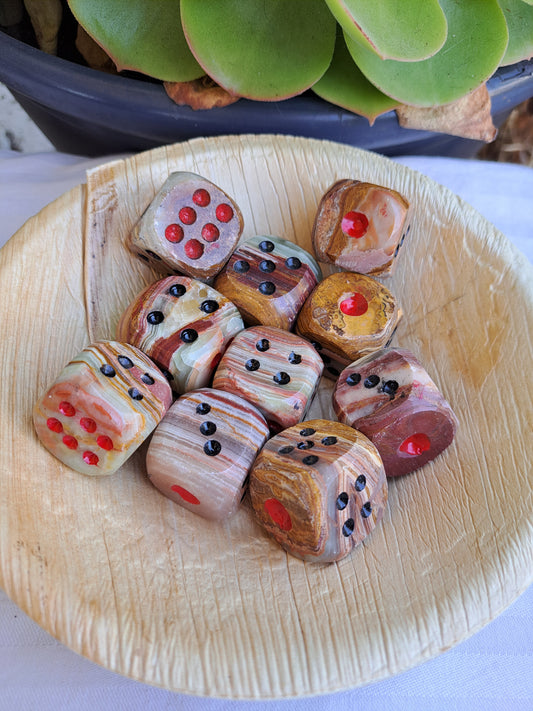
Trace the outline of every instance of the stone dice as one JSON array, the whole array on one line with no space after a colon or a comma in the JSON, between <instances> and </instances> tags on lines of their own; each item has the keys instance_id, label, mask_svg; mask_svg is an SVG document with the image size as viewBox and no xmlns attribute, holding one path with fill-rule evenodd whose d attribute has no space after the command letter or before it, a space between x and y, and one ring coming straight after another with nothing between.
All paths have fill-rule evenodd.
<instances>
[{"instance_id":1,"label":"stone dice","mask_svg":"<svg viewBox=\"0 0 533 711\"><path fill-rule=\"evenodd\" d=\"M215 288L236 304L247 326L261 324L291 330L300 309L308 296L321 278L321 272L317 263L309 253L297 245L285 239L271 236L254 236L239 245L224 268L217 277L214 283Z\"/></svg>"},{"instance_id":2,"label":"stone dice","mask_svg":"<svg viewBox=\"0 0 533 711\"><path fill-rule=\"evenodd\" d=\"M236 307L216 290L198 280L186 277L171 276L158 281L143 290L129 306L122 316L117 329L117 340L128 342L145 352L167 375L173 390L180 393L207 385L228 343L245 326Z\"/></svg>"},{"instance_id":3,"label":"stone dice","mask_svg":"<svg viewBox=\"0 0 533 711\"><path fill-rule=\"evenodd\" d=\"M334 409L340 421L364 433L375 445L380 453L388 477L403 475L418 469L438 455L451 444L456 430L457 420L450 406L415 356L407 350L390 348L378 351L351 364L341 373L333 394Z\"/></svg>"},{"instance_id":4,"label":"stone dice","mask_svg":"<svg viewBox=\"0 0 533 711\"><path fill-rule=\"evenodd\" d=\"M243 227L242 215L236 203L220 188L201 176L186 172L175 172L170 175L136 225L129 237L128 246L136 254L149 261L157 268L163 271L180 272L192 277L207 281L220 271L238 243Z\"/></svg>"},{"instance_id":5,"label":"stone dice","mask_svg":"<svg viewBox=\"0 0 533 711\"><path fill-rule=\"evenodd\" d=\"M313 291L301 310L296 323L296 333L311 341L324 360L326 375L337 377L343 368L358 358L388 345L402 314L399 305L391 292L374 279L365 275L345 272L339 272L326 277Z\"/></svg>"},{"instance_id":6,"label":"stone dice","mask_svg":"<svg viewBox=\"0 0 533 711\"><path fill-rule=\"evenodd\" d=\"M149 435L160 421L172 402L171 389L165 377L144 354L130 345L113 341L102 341L88 346L66 366L56 380L34 407L33 418L37 435L45 447L66 465L79 472L88 475L108 475L116 471L133 453Z\"/></svg>"},{"instance_id":7,"label":"stone dice","mask_svg":"<svg viewBox=\"0 0 533 711\"><path fill-rule=\"evenodd\" d=\"M333 264L345 270L378 276L387 276L392 273L399 250L409 229L408 216L409 202L396 191L380 186L355 180L339 180L330 187L321 200L315 220L312 237L315 253L320 261Z\"/></svg>"},{"instance_id":8,"label":"stone dice","mask_svg":"<svg viewBox=\"0 0 533 711\"><path fill-rule=\"evenodd\" d=\"M259 455L250 474L250 496L256 520L289 553L310 562L325 563L340 560L367 537L382 519L387 500L387 482L382 462L375 446L362 434L342 424L319 419L304 422L284 430L268 441Z\"/></svg>"},{"instance_id":9,"label":"stone dice","mask_svg":"<svg viewBox=\"0 0 533 711\"><path fill-rule=\"evenodd\" d=\"M152 483L165 495L177 503L207 519L224 520L235 513L246 491L248 473L257 455L267 438L269 431L264 419L257 409L238 396L208 388L186 394L176 401L154 433L148 449L146 462L148 475Z\"/></svg>"},{"instance_id":10,"label":"stone dice","mask_svg":"<svg viewBox=\"0 0 533 711\"><path fill-rule=\"evenodd\" d=\"M272 431L279 431L304 419L318 386L323 368L323 363L313 347L305 340L287 331L265 326L256 326L242 331L234 338L222 358L213 378L213 387L228 392L237 394L257 407L265 417Z\"/></svg>"}]
</instances>

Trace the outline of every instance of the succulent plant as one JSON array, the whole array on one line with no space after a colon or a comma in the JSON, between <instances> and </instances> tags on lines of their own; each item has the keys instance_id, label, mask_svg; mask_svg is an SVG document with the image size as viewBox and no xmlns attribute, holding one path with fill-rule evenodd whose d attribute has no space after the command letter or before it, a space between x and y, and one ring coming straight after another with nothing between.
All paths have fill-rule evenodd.
<instances>
[{"instance_id":1,"label":"succulent plant","mask_svg":"<svg viewBox=\"0 0 533 711\"><path fill-rule=\"evenodd\" d=\"M194 81L206 75L233 96L262 101L275 101L289 98L310 89L325 100L367 117L371 122L382 113L401 105L422 108L453 104L483 85L498 67L533 56L533 0L395 0L67 0L72 11L83 28L104 48L119 69L131 69L170 83Z\"/></svg>"}]
</instances>

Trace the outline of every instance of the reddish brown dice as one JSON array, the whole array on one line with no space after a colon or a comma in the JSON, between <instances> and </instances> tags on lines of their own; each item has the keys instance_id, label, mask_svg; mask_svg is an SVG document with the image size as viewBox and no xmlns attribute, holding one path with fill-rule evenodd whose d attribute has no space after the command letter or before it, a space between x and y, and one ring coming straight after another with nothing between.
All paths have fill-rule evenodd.
<instances>
[{"instance_id":1,"label":"reddish brown dice","mask_svg":"<svg viewBox=\"0 0 533 711\"><path fill-rule=\"evenodd\" d=\"M340 421L364 433L374 443L381 455L387 476L398 476L414 471L436 457L451 444L456 430L457 420L451 408L417 358L408 350L391 348L378 351L351 364L341 373L333 394L334 409Z\"/></svg>"}]
</instances>

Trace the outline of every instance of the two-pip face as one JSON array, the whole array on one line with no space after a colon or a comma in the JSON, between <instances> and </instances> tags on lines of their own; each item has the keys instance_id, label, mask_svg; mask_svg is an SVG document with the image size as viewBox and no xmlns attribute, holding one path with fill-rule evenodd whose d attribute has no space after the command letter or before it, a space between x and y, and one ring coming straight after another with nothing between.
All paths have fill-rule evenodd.
<instances>
[{"instance_id":1,"label":"two-pip face","mask_svg":"<svg viewBox=\"0 0 533 711\"><path fill-rule=\"evenodd\" d=\"M117 338L132 344L144 352L165 372L174 391L181 393L207 385L228 343L245 326L235 305L211 287L195 279L175 276L159 280L142 291L124 312L117 329Z\"/></svg>"},{"instance_id":2,"label":"two-pip face","mask_svg":"<svg viewBox=\"0 0 533 711\"><path fill-rule=\"evenodd\" d=\"M317 388L323 368L322 360L309 342L287 331L267 326L255 326L240 332L232 341L223 356L213 378L213 388L236 394L253 404L263 413L271 429L275 431L288 427L304 419Z\"/></svg>"}]
</instances>

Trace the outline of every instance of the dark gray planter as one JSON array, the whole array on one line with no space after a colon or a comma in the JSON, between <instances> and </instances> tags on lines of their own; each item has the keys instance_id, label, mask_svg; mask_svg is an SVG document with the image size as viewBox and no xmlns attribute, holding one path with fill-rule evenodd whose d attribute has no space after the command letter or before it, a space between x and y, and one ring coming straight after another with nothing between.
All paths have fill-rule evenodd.
<instances>
[{"instance_id":1,"label":"dark gray planter","mask_svg":"<svg viewBox=\"0 0 533 711\"><path fill-rule=\"evenodd\" d=\"M414 154L473 157L481 146L480 142L441 134L400 128L394 111L379 117L371 128L366 119L325 102L311 93L282 102L268 103L243 100L224 108L201 111L175 105L167 96L161 85L143 80L109 75L48 55L0 32L0 78L24 109L58 150L85 156L97 156L120 152L135 152L200 136L251 133L277 133L332 140L389 155ZM533 95L533 61L528 61L499 70L489 81L494 122L499 127L515 106Z\"/></svg>"}]
</instances>

